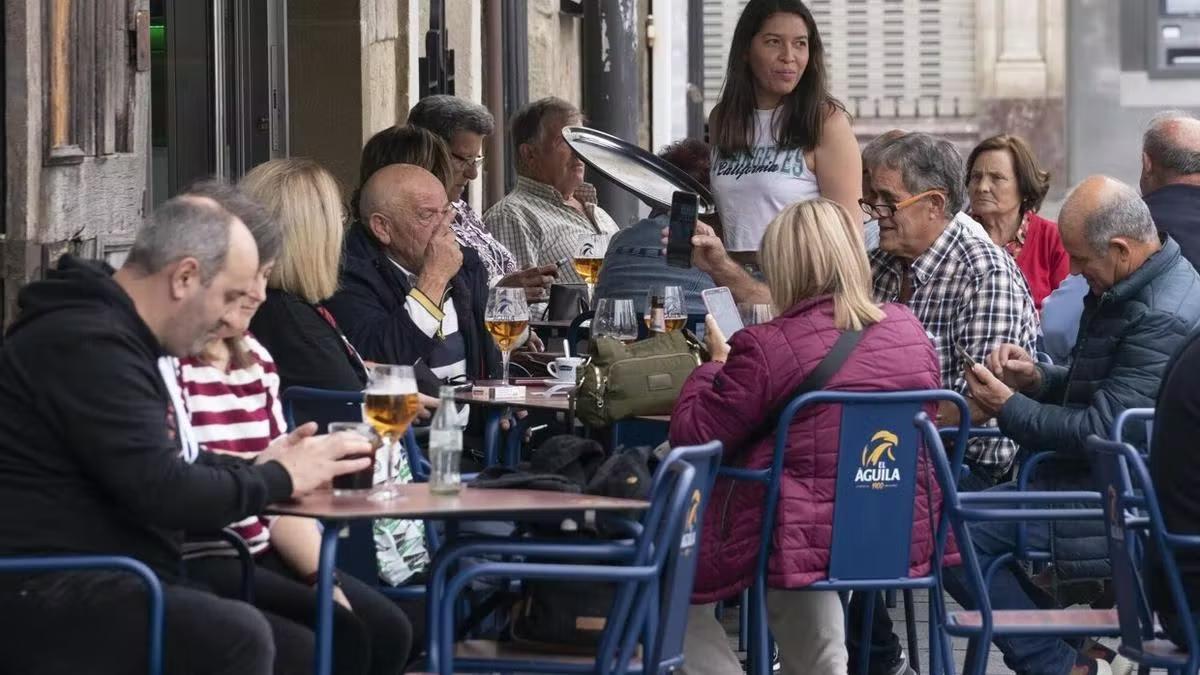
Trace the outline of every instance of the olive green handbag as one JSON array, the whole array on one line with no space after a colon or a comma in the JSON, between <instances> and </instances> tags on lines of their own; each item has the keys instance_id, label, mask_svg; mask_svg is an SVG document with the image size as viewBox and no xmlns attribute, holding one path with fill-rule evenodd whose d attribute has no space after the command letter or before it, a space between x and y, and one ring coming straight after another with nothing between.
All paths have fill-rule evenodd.
<instances>
[{"instance_id":1,"label":"olive green handbag","mask_svg":"<svg viewBox=\"0 0 1200 675\"><path fill-rule=\"evenodd\" d=\"M612 337L601 337L591 342L591 359L583 368L576 398L576 416L591 427L607 426L616 421L633 416L670 414L685 380L701 362L703 348L685 331L675 331L626 345Z\"/></svg>"}]
</instances>

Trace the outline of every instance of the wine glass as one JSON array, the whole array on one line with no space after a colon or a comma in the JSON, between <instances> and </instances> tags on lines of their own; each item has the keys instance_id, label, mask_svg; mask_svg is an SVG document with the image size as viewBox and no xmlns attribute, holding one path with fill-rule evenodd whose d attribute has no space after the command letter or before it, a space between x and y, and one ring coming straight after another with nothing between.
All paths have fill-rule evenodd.
<instances>
[{"instance_id":1,"label":"wine glass","mask_svg":"<svg viewBox=\"0 0 1200 675\"><path fill-rule=\"evenodd\" d=\"M509 368L510 354L517 341L527 329L530 319L530 314L523 288L509 288L496 286L491 289L485 315L485 327L496 343L502 354L502 380L506 385L509 380Z\"/></svg>"},{"instance_id":2,"label":"wine glass","mask_svg":"<svg viewBox=\"0 0 1200 675\"><path fill-rule=\"evenodd\" d=\"M596 337L611 337L626 343L634 342L638 336L638 329L637 318L632 300L607 298L600 301L593 323L592 334Z\"/></svg>"},{"instance_id":3,"label":"wine glass","mask_svg":"<svg viewBox=\"0 0 1200 675\"><path fill-rule=\"evenodd\" d=\"M573 267L587 285L589 305L592 301L594 289L607 250L609 238L605 235L586 235L580 241L574 253L573 260Z\"/></svg>"},{"instance_id":4,"label":"wine glass","mask_svg":"<svg viewBox=\"0 0 1200 675\"><path fill-rule=\"evenodd\" d=\"M643 318L649 331L661 333L666 332L672 332L682 329L686 323L687 317L684 307L682 289L678 286L655 286L647 293L646 308Z\"/></svg>"},{"instance_id":5,"label":"wine glass","mask_svg":"<svg viewBox=\"0 0 1200 675\"><path fill-rule=\"evenodd\" d=\"M368 383L364 393L363 414L366 421L371 424L382 439L387 451L386 483L371 494L370 499L378 501L391 500L402 496L396 486L396 456L401 440L420 410L419 396L414 370L411 366L404 366L384 364L370 364L368 368Z\"/></svg>"}]
</instances>

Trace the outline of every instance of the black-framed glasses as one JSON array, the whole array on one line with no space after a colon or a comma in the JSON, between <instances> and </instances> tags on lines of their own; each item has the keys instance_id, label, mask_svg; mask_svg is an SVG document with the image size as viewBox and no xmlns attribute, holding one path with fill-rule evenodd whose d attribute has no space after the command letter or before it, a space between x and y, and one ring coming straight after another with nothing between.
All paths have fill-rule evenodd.
<instances>
[{"instance_id":1,"label":"black-framed glasses","mask_svg":"<svg viewBox=\"0 0 1200 675\"><path fill-rule=\"evenodd\" d=\"M893 217L895 213L911 205L924 198L933 194L944 194L943 190L937 189L931 189L905 199L895 204L873 204L869 203L864 199L859 199L858 202L861 208L867 215L880 220Z\"/></svg>"},{"instance_id":2,"label":"black-framed glasses","mask_svg":"<svg viewBox=\"0 0 1200 675\"><path fill-rule=\"evenodd\" d=\"M473 158L464 157L451 151L451 156L465 168L479 168L485 160L485 155L480 155Z\"/></svg>"}]
</instances>

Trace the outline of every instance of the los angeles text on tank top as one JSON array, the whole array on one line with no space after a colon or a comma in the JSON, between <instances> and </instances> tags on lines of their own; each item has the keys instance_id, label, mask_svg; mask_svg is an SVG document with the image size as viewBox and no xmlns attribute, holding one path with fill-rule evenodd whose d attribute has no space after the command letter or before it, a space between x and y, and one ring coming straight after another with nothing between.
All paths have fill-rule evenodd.
<instances>
[{"instance_id":1,"label":"los angeles text on tank top","mask_svg":"<svg viewBox=\"0 0 1200 675\"><path fill-rule=\"evenodd\" d=\"M753 137L750 149L729 157L722 157L715 150L711 171L711 186L725 232L725 246L732 251L757 251L767 226L781 210L793 203L820 197L815 175L806 165L803 148L783 149L777 144L772 126L773 110L755 110Z\"/></svg>"}]
</instances>

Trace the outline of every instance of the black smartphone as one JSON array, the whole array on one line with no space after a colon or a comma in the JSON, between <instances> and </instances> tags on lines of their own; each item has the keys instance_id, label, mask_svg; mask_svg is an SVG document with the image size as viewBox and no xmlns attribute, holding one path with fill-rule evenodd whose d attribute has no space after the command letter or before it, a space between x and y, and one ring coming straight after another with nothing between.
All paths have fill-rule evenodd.
<instances>
[{"instance_id":1,"label":"black smartphone","mask_svg":"<svg viewBox=\"0 0 1200 675\"><path fill-rule=\"evenodd\" d=\"M960 359L961 359L964 370L973 368L976 364L976 362L962 346L960 343L955 343L954 347Z\"/></svg>"},{"instance_id":2,"label":"black smartphone","mask_svg":"<svg viewBox=\"0 0 1200 675\"><path fill-rule=\"evenodd\" d=\"M670 214L667 253L667 263L672 267L691 268L692 241L698 209L698 196L694 193L683 191L676 191L673 196Z\"/></svg>"}]
</instances>

